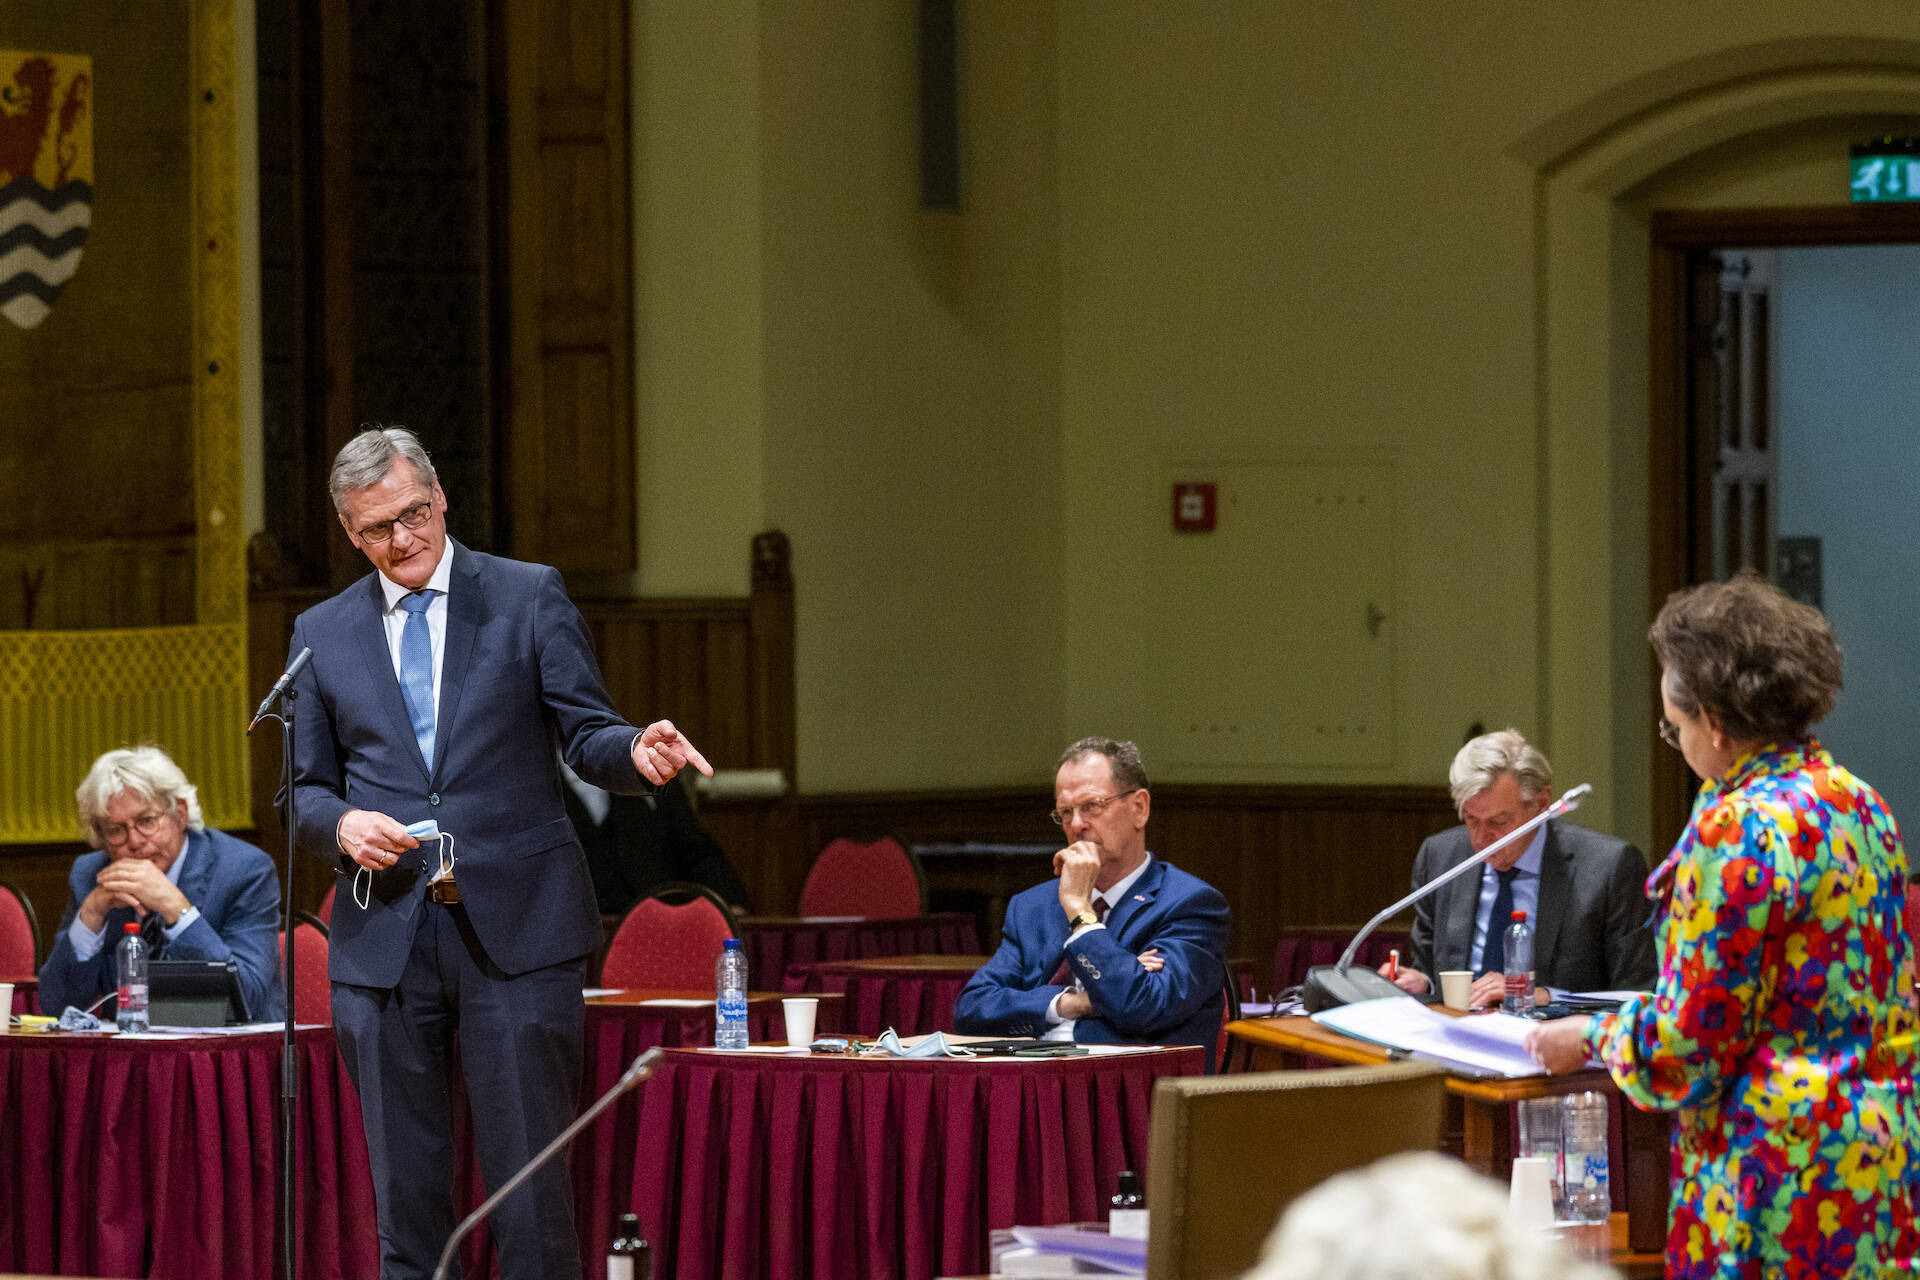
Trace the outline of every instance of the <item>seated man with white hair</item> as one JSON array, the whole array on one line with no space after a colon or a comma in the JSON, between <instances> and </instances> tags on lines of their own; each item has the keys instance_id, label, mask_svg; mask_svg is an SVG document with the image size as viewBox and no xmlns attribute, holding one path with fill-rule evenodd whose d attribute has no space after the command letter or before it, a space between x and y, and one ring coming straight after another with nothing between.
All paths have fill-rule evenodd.
<instances>
[{"instance_id":1,"label":"seated man with white hair","mask_svg":"<svg viewBox=\"0 0 1920 1280\"><path fill-rule=\"evenodd\" d=\"M1646 862L1638 849L1625 841L1555 819L1497 853L1476 874L1466 873L1415 905L1411 956L1400 966L1396 982L1415 995L1436 989L1438 972L1468 970L1475 975L1470 1002L1476 1007L1497 1004L1504 996L1504 936L1512 910L1524 910L1533 935L1536 1000L1543 1000L1547 986L1564 991L1639 990L1651 987L1655 974L1651 905L1645 895ZM1415 889L1429 883L1546 810L1553 798L1551 768L1543 754L1514 729L1476 736L1460 749L1450 767L1451 793L1464 824L1428 838L1417 854L1412 879Z\"/></svg>"},{"instance_id":2,"label":"seated man with white hair","mask_svg":"<svg viewBox=\"0 0 1920 1280\"><path fill-rule=\"evenodd\" d=\"M51 951L38 976L41 1008L54 1014L69 1006L85 1009L117 989L116 954L124 924L137 921L155 959L234 960L251 1018L278 1021L283 1015L278 936L280 896L273 862L262 850L204 826L195 788L167 754L153 745L109 751L96 760L76 794L82 827L97 849L77 858L70 875L70 896Z\"/></svg>"}]
</instances>

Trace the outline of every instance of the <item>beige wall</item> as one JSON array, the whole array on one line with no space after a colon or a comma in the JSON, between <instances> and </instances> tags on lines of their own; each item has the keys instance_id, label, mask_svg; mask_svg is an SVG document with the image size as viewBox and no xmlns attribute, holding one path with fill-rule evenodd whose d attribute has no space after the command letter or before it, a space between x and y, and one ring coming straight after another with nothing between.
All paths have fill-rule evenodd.
<instances>
[{"instance_id":1,"label":"beige wall","mask_svg":"<svg viewBox=\"0 0 1920 1280\"><path fill-rule=\"evenodd\" d=\"M731 550L754 515L793 534L800 593L801 785L812 791L1040 780L1057 741L1092 729L1141 737L1152 759L1176 759L1169 716L1154 703L1165 633L1195 622L1167 614L1157 583L1171 552L1166 477L1322 463L1390 468L1389 750L1368 765L1316 766L1297 754L1263 763L1173 764L1165 776L1281 781L1436 782L1468 724L1519 724L1555 753L1563 779L1597 782L1596 823L1645 830L1645 239L1648 208L1836 200L1848 130L1898 99L1911 55L1904 3L1829 5L1815 30L1799 4L1377 6L1159 3L962 4L966 212L953 218L914 211L912 5L734 7L644 2L636 29L636 134L658 140L696 100L724 146L642 160L640 182L708 191L707 217L642 218L638 272L667 271L682 290L708 272L735 327L720 353L642 314L643 369L673 369L688 414L717 398L740 406L740 423L720 428L738 466L703 466L700 485L642 466L643 502L684 514L673 530L647 525L649 590L744 581L737 560L695 575L674 567L687 539ZM1220 614L1280 633L1363 567L1332 554L1307 565L1249 562ZM1281 717L1331 675L1277 657L1256 668L1220 672L1244 704ZM642 431L672 432L656 402ZM681 99L657 91L661 76L689 85Z\"/></svg>"},{"instance_id":2,"label":"beige wall","mask_svg":"<svg viewBox=\"0 0 1920 1280\"><path fill-rule=\"evenodd\" d=\"M1240 765L1174 775L1312 782L1436 782L1469 723L1519 724L1552 751L1563 780L1596 782L1595 823L1645 831L1646 228L1649 208L1840 202L1846 138L1920 111L1909 0L1468 4L962 0L965 212L923 215L916 206L913 10L905 0L840 0L830 5L634 0L635 248L643 591L674 594L744 591L747 535L774 526L792 535L799 592L800 785L812 792L1039 781L1063 738L1094 730L1140 736L1152 765L1170 730L1154 704L1156 639L1172 625L1151 583L1170 552L1168 469L1357 462L1391 467L1390 753L1369 766ZM1323 606L1300 572L1335 583L1354 568L1335 554L1304 568L1252 562L1222 610L1278 621ZM1249 706L1287 708L1324 674L1276 662L1222 674Z\"/></svg>"},{"instance_id":3,"label":"beige wall","mask_svg":"<svg viewBox=\"0 0 1920 1280\"><path fill-rule=\"evenodd\" d=\"M1390 763L1330 770L1293 763L1209 772L1292 781L1437 781L1467 725L1516 723L1550 749L1563 779L1598 784L1589 819L1636 836L1646 831L1646 244L1648 208L1842 202L1847 140L1911 92L1910 8L1896 3L1828 7L1815 31L1798 5L1429 5L1350 6L1069 4L1061 7L1062 427L1067 479L1067 720L1136 726L1152 753L1174 726L1152 723L1147 636L1167 623L1150 591L1100 581L1098 566L1150 562L1169 544L1163 466L1340 459L1384 460L1394 469L1394 745ZM1225 674L1253 704L1305 700L1326 672L1274 665ZM1247 564L1244 593L1218 608L1283 615L1319 607L1313 589L1262 592L1281 566ZM1329 589L1355 568L1336 557L1318 566ZM1078 534L1105 513L1100 537Z\"/></svg>"},{"instance_id":4,"label":"beige wall","mask_svg":"<svg viewBox=\"0 0 1920 1280\"><path fill-rule=\"evenodd\" d=\"M792 536L798 593L800 785L811 791L967 785L1041 776L1061 734L1060 492L1053 23L1044 8L1016 2L968 5L962 58L968 91L963 213L931 214L918 210L914 7L885 0L802 6L643 1L636 5L635 104L643 589L655 593L745 590L747 535L774 526Z\"/></svg>"}]
</instances>

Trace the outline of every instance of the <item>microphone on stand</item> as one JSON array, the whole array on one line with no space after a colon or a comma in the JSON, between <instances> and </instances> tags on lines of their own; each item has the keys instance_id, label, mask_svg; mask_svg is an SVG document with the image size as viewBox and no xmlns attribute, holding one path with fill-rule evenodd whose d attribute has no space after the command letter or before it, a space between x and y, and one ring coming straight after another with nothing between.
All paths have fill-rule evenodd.
<instances>
[{"instance_id":1,"label":"microphone on stand","mask_svg":"<svg viewBox=\"0 0 1920 1280\"><path fill-rule=\"evenodd\" d=\"M1378 913L1357 932L1336 965L1312 967L1302 988L1301 1001L1310 1013L1367 1000L1410 994L1368 966L1352 964L1360 944L1379 924L1434 892L1451 881L1486 862L1490 857L1551 819L1576 810L1593 791L1590 783L1573 787L1541 813L1482 850Z\"/></svg>"},{"instance_id":2,"label":"microphone on stand","mask_svg":"<svg viewBox=\"0 0 1920 1280\"><path fill-rule=\"evenodd\" d=\"M460 1243L495 1210L502 1201L567 1144L622 1094L651 1074L663 1051L658 1046L641 1054L612 1086L569 1126L516 1172L461 1222L444 1247L431 1280L443 1280Z\"/></svg>"},{"instance_id":3,"label":"microphone on stand","mask_svg":"<svg viewBox=\"0 0 1920 1280\"><path fill-rule=\"evenodd\" d=\"M312 657L311 647L303 647L269 691L258 707L246 730L249 735L261 720L266 717L275 701L282 695Z\"/></svg>"}]
</instances>

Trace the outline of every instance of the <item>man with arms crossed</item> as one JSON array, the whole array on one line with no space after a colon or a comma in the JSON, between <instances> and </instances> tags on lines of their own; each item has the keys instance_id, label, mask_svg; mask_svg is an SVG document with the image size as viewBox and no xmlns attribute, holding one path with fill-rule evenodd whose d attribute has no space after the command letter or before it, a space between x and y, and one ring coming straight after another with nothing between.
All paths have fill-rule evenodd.
<instances>
[{"instance_id":1,"label":"man with arms crossed","mask_svg":"<svg viewBox=\"0 0 1920 1280\"><path fill-rule=\"evenodd\" d=\"M1228 905L1216 889L1148 853L1144 838L1151 802L1138 748L1132 743L1086 737L1065 750L1056 773L1054 818L1070 843L1053 856L1057 884L1041 883L1009 901L1000 949L970 980L955 1005L955 1026L961 1033L1039 1037L1088 1043L1204 1044L1210 1066L1224 1005Z\"/></svg>"},{"instance_id":2,"label":"man with arms crossed","mask_svg":"<svg viewBox=\"0 0 1920 1280\"><path fill-rule=\"evenodd\" d=\"M703 756L665 720L638 731L610 707L583 623L553 569L473 552L446 537L446 498L421 443L404 428L372 428L352 439L336 457L329 488L344 530L377 571L297 619L291 650L312 647L314 657L299 678L296 761L300 843L335 866L341 883L332 918L330 962L336 1035L362 1102L386 1280L429 1275L454 1227L450 1059L458 1045L484 1181L496 1188L572 1121L581 1081L586 964L602 937L588 866L564 807L555 746L575 773L612 792L633 793L663 783L689 762L710 773ZM491 1221L504 1280L581 1275L566 1162L556 1159L507 1200ZM418 840L406 828L432 819L443 839Z\"/></svg>"},{"instance_id":3,"label":"man with arms crossed","mask_svg":"<svg viewBox=\"0 0 1920 1280\"><path fill-rule=\"evenodd\" d=\"M1497 1004L1504 996L1504 935L1513 909L1525 910L1533 933L1536 1000L1544 1002L1548 986L1565 991L1643 989L1655 976L1651 908L1643 890L1647 869L1639 850L1624 841L1555 819L1497 853L1477 874L1466 873L1415 905L1412 957L1399 968L1397 984L1416 995L1435 989L1439 971L1471 970L1475 975L1470 1002L1475 1007ZM1552 801L1551 768L1543 754L1514 729L1478 736L1461 747L1450 768L1451 793L1464 824L1426 839L1416 857L1412 886L1425 885L1543 812Z\"/></svg>"}]
</instances>

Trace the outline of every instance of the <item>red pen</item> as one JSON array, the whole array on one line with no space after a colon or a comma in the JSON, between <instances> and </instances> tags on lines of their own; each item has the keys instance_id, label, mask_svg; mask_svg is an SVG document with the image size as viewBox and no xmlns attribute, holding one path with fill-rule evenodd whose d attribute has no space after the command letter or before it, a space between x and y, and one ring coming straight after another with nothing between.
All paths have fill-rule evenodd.
<instances>
[{"instance_id":1,"label":"red pen","mask_svg":"<svg viewBox=\"0 0 1920 1280\"><path fill-rule=\"evenodd\" d=\"M1399 954L1398 949L1390 950L1388 972L1389 981L1397 981L1397 977Z\"/></svg>"}]
</instances>

